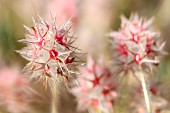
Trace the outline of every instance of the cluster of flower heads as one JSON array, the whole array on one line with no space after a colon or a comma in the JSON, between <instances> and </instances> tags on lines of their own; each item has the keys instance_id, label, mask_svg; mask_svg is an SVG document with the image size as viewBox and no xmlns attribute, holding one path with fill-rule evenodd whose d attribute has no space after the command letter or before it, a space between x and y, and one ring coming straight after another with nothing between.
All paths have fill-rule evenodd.
<instances>
[{"instance_id":1,"label":"cluster of flower heads","mask_svg":"<svg viewBox=\"0 0 170 113\"><path fill-rule=\"evenodd\" d=\"M101 60L97 61L95 61L90 57L89 57L87 62L87 66L85 67L80 68L80 74L77 78L77 80L79 84L79 86L76 86L72 88L71 92L76 96L78 103L78 108L79 110L88 109L90 113L92 113L96 111L101 111L105 113L109 113L112 108L112 105L114 101L117 96L117 92L115 91L117 87L117 83L114 81L113 76L108 68L106 68Z\"/></svg>"},{"instance_id":2,"label":"cluster of flower heads","mask_svg":"<svg viewBox=\"0 0 170 113\"><path fill-rule=\"evenodd\" d=\"M136 13L135 15L131 15L131 16L129 20L127 19L123 16L121 18L121 28L117 31L110 33L110 36L113 37L113 45L115 57L114 58L115 64L119 64L123 69L121 70L129 70L134 71L139 68L137 67L143 65L150 67L152 66L149 64L155 64L159 63L158 56L159 55L165 52L161 52L162 49L165 43L162 43L164 44L158 46L158 40L160 36L160 32L156 32L152 29L151 25L153 21L153 18L147 20L143 18L140 18Z\"/></svg>"},{"instance_id":3,"label":"cluster of flower heads","mask_svg":"<svg viewBox=\"0 0 170 113\"><path fill-rule=\"evenodd\" d=\"M76 39L76 37L73 37L73 34L71 34L71 22L69 21L61 26L56 26L55 21L50 24L46 22L40 17L38 16L37 20L33 18L34 26L30 28L25 26L24 25L25 28L28 32L25 37L27 38L20 40L20 42L23 42L27 44L27 47L23 48L22 50L18 51L21 55L21 56L29 61L30 61L25 68L25 72L30 72L27 74L31 74L32 76L31 78L38 78L46 80L45 84L49 81L57 81L55 80L60 81L67 80L71 77L74 77L70 74L76 73L73 70L74 67L80 64L80 60L78 56L80 55L80 50L75 47L72 46L72 44Z\"/></svg>"},{"instance_id":4,"label":"cluster of flower heads","mask_svg":"<svg viewBox=\"0 0 170 113\"><path fill-rule=\"evenodd\" d=\"M45 80L45 86L48 82L68 80L70 78L72 78L75 73L75 67L80 65L81 60L78 56L81 54L79 49L71 45L77 39L70 33L71 26L71 22L69 21L61 26L57 26L55 23L55 20L50 24L46 22L40 17L36 18L38 19L33 19L34 24L31 28L24 26L28 32L25 39L19 41L27 44L27 47L23 48L22 50L18 51L21 55L21 56L30 61L24 69L27 74L31 75L31 78L37 78ZM153 30L151 26L153 18L146 20L143 18L138 17L138 15L132 15L129 20L122 16L121 19L121 27L119 31L110 33L110 36L113 37L114 59L115 64L121 66L121 71L125 71L130 70L133 72L137 71L141 68L138 67L150 67L151 69L151 64L155 64L159 63L158 55L166 53L162 51L162 49L165 43L158 45L158 41L160 36L160 33ZM77 76L78 86L77 85L71 88L71 93L76 97L78 104L78 109L83 110L88 109L90 113L101 112L108 113L112 110L112 106L115 100L118 96L116 90L118 85L113 76L109 68L105 67L103 61L94 61L89 55L86 67L80 67L80 74ZM145 107L141 106L141 104L144 104L144 99L140 98L138 102L141 103L135 112L146 112ZM151 87L149 92L155 97L157 96L155 87ZM160 107L152 105L152 107L155 107L154 112L159 113ZM136 103L135 106L138 107Z\"/></svg>"},{"instance_id":5,"label":"cluster of flower heads","mask_svg":"<svg viewBox=\"0 0 170 113\"><path fill-rule=\"evenodd\" d=\"M4 106L8 112L13 113L25 113L29 112L29 104L31 101L30 99L32 95L32 91L30 87L29 88L29 84L22 76L22 75L17 68L13 68L3 67L1 68L0 69L0 92L1 90L0 97L0 105Z\"/></svg>"}]
</instances>

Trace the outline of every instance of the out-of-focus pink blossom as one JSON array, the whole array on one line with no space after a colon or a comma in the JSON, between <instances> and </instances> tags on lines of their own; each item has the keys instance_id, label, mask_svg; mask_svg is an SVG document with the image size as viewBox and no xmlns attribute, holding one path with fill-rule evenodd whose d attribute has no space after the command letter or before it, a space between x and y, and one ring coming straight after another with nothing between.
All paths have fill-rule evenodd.
<instances>
[{"instance_id":1,"label":"out-of-focus pink blossom","mask_svg":"<svg viewBox=\"0 0 170 113\"><path fill-rule=\"evenodd\" d=\"M72 45L76 38L70 33L71 24L69 21L61 26L57 26L54 21L54 20L50 23L45 22L41 17L38 17L38 19L33 19L34 25L34 26L30 28L25 26L24 26L28 32L28 34L26 34L26 38L19 41L26 43L27 47L23 48L22 50L18 51L21 55L21 56L29 61L30 61L25 68L25 72L27 72L30 76L31 74L31 78L39 78L45 80L45 85L49 81L63 80L64 77L66 80L71 77L74 77L70 74L74 74L73 68L78 65L80 60L78 57L80 50L73 46Z\"/></svg>"},{"instance_id":2,"label":"out-of-focus pink blossom","mask_svg":"<svg viewBox=\"0 0 170 113\"><path fill-rule=\"evenodd\" d=\"M85 67L80 68L80 74L77 79L79 85L74 87L73 88L71 91L76 97L78 102L78 109L81 110L87 109L90 111L88 112L93 112L96 110L103 111L101 112L108 113L112 109L112 105L114 100L117 96L117 92L115 91L117 87L117 85L113 78L113 77L108 68L106 68L102 62L102 61L95 62L91 57L89 57L87 62L87 66Z\"/></svg>"},{"instance_id":3,"label":"out-of-focus pink blossom","mask_svg":"<svg viewBox=\"0 0 170 113\"><path fill-rule=\"evenodd\" d=\"M116 64L118 64L123 67L123 69L135 71L138 67L140 65L150 66L151 62L153 64L155 64L159 63L158 56L162 53L166 53L162 51L162 49L165 43L161 44L163 45L158 46L158 40L160 36L160 34L159 32L155 32L151 26L152 22L153 22L153 18L146 20L143 18L141 18L136 14L131 16L129 20L127 19L123 16L121 18L121 28L117 31L110 33L110 36L113 37L113 46L114 50L115 58L114 60Z\"/></svg>"},{"instance_id":4,"label":"out-of-focus pink blossom","mask_svg":"<svg viewBox=\"0 0 170 113\"><path fill-rule=\"evenodd\" d=\"M22 75L17 68L12 68L2 67L0 70L0 103L3 106L11 113L25 113L29 112L30 108L29 106L31 94L31 90L30 90L28 82L22 77Z\"/></svg>"},{"instance_id":5,"label":"out-of-focus pink blossom","mask_svg":"<svg viewBox=\"0 0 170 113\"><path fill-rule=\"evenodd\" d=\"M150 83L148 86L148 90L150 98L150 102L152 113L161 113L161 111L162 111L169 107L168 105L168 101L162 96L162 92L164 88L162 87L165 87L161 84L159 83L158 85L158 82L152 82L154 83ZM142 87L139 87L135 89L133 94L134 94L132 103L130 104L133 112L138 113L147 113L147 111L145 103L144 98L142 98L143 94L142 93Z\"/></svg>"},{"instance_id":6,"label":"out-of-focus pink blossom","mask_svg":"<svg viewBox=\"0 0 170 113\"><path fill-rule=\"evenodd\" d=\"M77 15L76 4L76 0L51 0L51 1L48 7L48 13L50 14L46 14L50 16L48 16L51 20L51 16L50 13L54 16L56 17L56 23L60 25L67 20L71 18L73 21L74 22L76 21Z\"/></svg>"}]
</instances>

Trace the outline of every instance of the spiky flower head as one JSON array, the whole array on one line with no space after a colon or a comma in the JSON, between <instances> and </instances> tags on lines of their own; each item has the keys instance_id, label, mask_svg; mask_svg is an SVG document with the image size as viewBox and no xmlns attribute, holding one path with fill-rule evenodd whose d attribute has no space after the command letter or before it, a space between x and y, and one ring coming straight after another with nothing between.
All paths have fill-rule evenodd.
<instances>
[{"instance_id":1,"label":"spiky flower head","mask_svg":"<svg viewBox=\"0 0 170 113\"><path fill-rule=\"evenodd\" d=\"M95 110L106 113L110 113L109 112L112 108L112 104L114 100L117 96L117 92L115 91L117 87L117 85L112 76L108 68L106 68L101 60L97 61L95 61L90 57L89 57L87 62L87 66L85 67L80 68L80 74L77 79L79 85L72 88L71 92L76 96L78 103L78 109L81 110L88 109L90 113L96 112L95 111Z\"/></svg>"},{"instance_id":2,"label":"spiky flower head","mask_svg":"<svg viewBox=\"0 0 170 113\"><path fill-rule=\"evenodd\" d=\"M31 101L32 91L30 87L28 82L23 78L23 76L18 69L19 68L13 67L1 67L0 70L0 92L1 90L0 97L0 105L2 105L8 112L13 113L25 113L29 112L30 108L30 104L29 104Z\"/></svg>"},{"instance_id":3,"label":"spiky flower head","mask_svg":"<svg viewBox=\"0 0 170 113\"><path fill-rule=\"evenodd\" d=\"M72 46L72 44L75 40L76 38L72 36L70 29L71 29L71 22L69 21L64 24L61 26L57 26L55 23L55 18L53 22L49 23L45 22L39 15L37 19L33 18L34 26L30 28L25 26L24 25L25 28L28 32L25 37L26 38L19 41L27 44L27 47L23 48L22 50L18 51L21 55L21 56L29 61L30 61L26 66L24 70L30 75L31 75L31 78L38 78L43 79L45 80L45 84L49 81L60 81L67 80L71 77L74 77L70 74L75 73L72 69L76 66L78 65L79 60L78 55L79 51L80 50L75 47Z\"/></svg>"},{"instance_id":4,"label":"spiky flower head","mask_svg":"<svg viewBox=\"0 0 170 113\"><path fill-rule=\"evenodd\" d=\"M165 43L158 45L158 41L160 37L160 33L155 31L154 30L151 25L153 21L153 18L146 20L145 18L141 17L140 17L136 14L133 15L132 14L129 20L123 16L121 16L121 28L117 31L110 33L110 36L113 37L113 45L115 57L114 58L115 64L119 64L122 68L122 70L129 70L133 71L137 70L139 66L144 66L149 67L152 65L150 64L155 64L159 63L158 56L163 53L165 53L161 51Z\"/></svg>"}]
</instances>

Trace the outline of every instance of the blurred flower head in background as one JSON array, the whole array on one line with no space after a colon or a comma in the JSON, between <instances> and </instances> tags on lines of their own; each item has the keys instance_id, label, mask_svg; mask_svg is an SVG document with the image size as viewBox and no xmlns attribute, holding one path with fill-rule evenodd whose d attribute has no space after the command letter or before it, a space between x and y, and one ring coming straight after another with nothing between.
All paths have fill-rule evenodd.
<instances>
[{"instance_id":1,"label":"blurred flower head in background","mask_svg":"<svg viewBox=\"0 0 170 113\"><path fill-rule=\"evenodd\" d=\"M113 37L113 45L115 57L114 58L116 59L114 59L116 66L117 64L120 65L122 68L122 70L130 70L134 72L134 71L138 70L138 66L146 66L151 68L151 65L149 64L155 64L159 63L158 56L159 56L164 53L162 50L165 44L165 43L158 45L158 42L160 37L160 33L155 31L152 27L151 25L153 21L153 18L146 20L145 18L141 17L140 17L136 14L132 14L129 20L123 16L121 16L121 28L117 31L110 33L110 36Z\"/></svg>"},{"instance_id":2,"label":"blurred flower head in background","mask_svg":"<svg viewBox=\"0 0 170 113\"><path fill-rule=\"evenodd\" d=\"M29 104L31 99L30 98L32 94L30 88L29 84L26 79L24 79L22 74L20 72L18 68L14 67L1 67L0 70L0 92L1 90L0 97L0 105L4 106L8 112L13 113L26 113L24 112L28 113L30 109L30 108Z\"/></svg>"},{"instance_id":3,"label":"blurred flower head in background","mask_svg":"<svg viewBox=\"0 0 170 113\"><path fill-rule=\"evenodd\" d=\"M64 22L71 18L72 21L73 19L73 23L75 23L77 18L77 13L76 4L76 0L53 0L49 3L48 8L47 14L49 18L50 20L51 18L51 14L53 17L54 15L56 19L56 23L59 25L62 25Z\"/></svg>"},{"instance_id":4,"label":"blurred flower head in background","mask_svg":"<svg viewBox=\"0 0 170 113\"><path fill-rule=\"evenodd\" d=\"M113 102L118 95L116 91L117 85L109 69L105 67L102 61L103 60L95 61L91 58L93 57L88 56L87 66L85 67L80 68L80 74L77 79L78 83L78 86L72 87L74 88L70 91L76 96L78 103L78 109L81 110L88 109L90 113L92 113L96 111L101 111L105 113L109 113L112 109Z\"/></svg>"},{"instance_id":5,"label":"blurred flower head in background","mask_svg":"<svg viewBox=\"0 0 170 113\"><path fill-rule=\"evenodd\" d=\"M150 83L148 85L148 90L150 95L148 96L150 96L150 100L152 111L154 113L162 113L162 111L167 110L165 109L169 108L169 103L168 101L163 95L164 90L166 90L165 87L166 86L162 84L164 83L160 83L155 81L150 81ZM132 108L132 112L137 113L147 113L146 107L142 92L142 87L140 86L136 86L138 87L134 86L136 87L133 92L133 96L132 100L130 105L129 103L131 110Z\"/></svg>"}]
</instances>

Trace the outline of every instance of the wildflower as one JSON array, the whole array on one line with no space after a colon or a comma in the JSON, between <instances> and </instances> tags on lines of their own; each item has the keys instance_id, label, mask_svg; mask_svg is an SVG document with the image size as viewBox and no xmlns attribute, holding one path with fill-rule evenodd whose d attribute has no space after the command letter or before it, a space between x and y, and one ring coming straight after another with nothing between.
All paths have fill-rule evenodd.
<instances>
[{"instance_id":1,"label":"wildflower","mask_svg":"<svg viewBox=\"0 0 170 113\"><path fill-rule=\"evenodd\" d=\"M108 113L112 108L112 104L114 100L117 96L117 92L115 91L117 87L117 85L113 79L113 77L110 72L108 68L105 67L101 61L96 62L90 57L89 56L87 63L87 67L84 67L80 68L80 73L82 73L78 76L77 80L79 84L79 85L72 88L71 92L76 96L78 103L78 109L81 110L87 109L90 111L88 112L93 112L96 110L103 111L101 112Z\"/></svg>"},{"instance_id":2,"label":"wildflower","mask_svg":"<svg viewBox=\"0 0 170 113\"><path fill-rule=\"evenodd\" d=\"M37 78L45 80L45 85L47 85L47 82L52 81L64 81L62 80L74 77L70 75L75 73L73 69L73 67L74 67L79 64L80 60L81 59L77 56L80 54L80 50L73 46L72 45L76 38L74 37L70 34L71 22L69 21L61 26L56 26L54 21L50 24L46 22L40 17L39 16L37 20L33 18L34 26L30 28L25 26L24 26L28 32L25 39L20 40L20 42L23 42L27 44L27 47L23 48L22 50L18 51L21 55L21 56L29 61L30 61L24 69L27 73L32 75L31 78Z\"/></svg>"},{"instance_id":3,"label":"wildflower","mask_svg":"<svg viewBox=\"0 0 170 113\"><path fill-rule=\"evenodd\" d=\"M121 28L117 31L110 33L110 36L113 37L113 46L115 53L115 63L120 65L122 68L122 70L129 70L133 71L138 70L138 69L139 66L143 66L150 67L150 64L155 64L159 63L158 56L165 53L166 52L162 52L162 49L165 44L165 43L159 46L158 44L159 36L160 38L160 34L159 32L155 32L152 28L151 25L153 21L153 18L146 20L143 18L141 18L136 14L131 16L129 20L127 19L123 16L121 18Z\"/></svg>"},{"instance_id":4,"label":"wildflower","mask_svg":"<svg viewBox=\"0 0 170 113\"><path fill-rule=\"evenodd\" d=\"M0 97L0 104L5 107L8 112L13 113L20 113L27 112L31 109L29 107L30 99L29 99L31 96L31 91L29 87L29 83L22 77L22 75L17 68L12 68L2 67L0 70L0 92L1 90Z\"/></svg>"}]
</instances>

